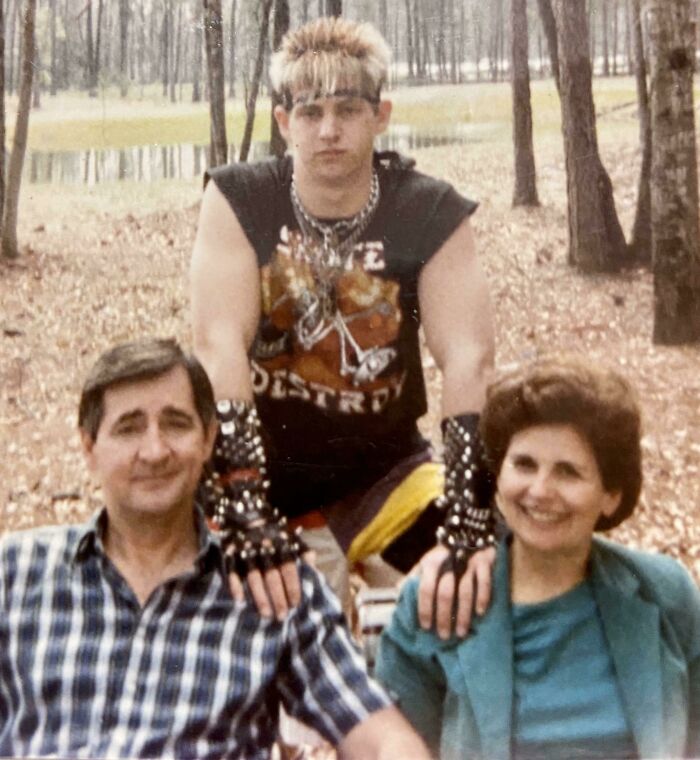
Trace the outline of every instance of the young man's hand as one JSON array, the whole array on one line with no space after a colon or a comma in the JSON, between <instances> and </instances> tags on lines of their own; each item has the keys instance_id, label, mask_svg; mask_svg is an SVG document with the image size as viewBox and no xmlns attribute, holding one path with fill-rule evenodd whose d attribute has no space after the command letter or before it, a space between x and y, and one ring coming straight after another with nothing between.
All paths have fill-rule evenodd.
<instances>
[{"instance_id":1,"label":"young man's hand","mask_svg":"<svg viewBox=\"0 0 700 760\"><path fill-rule=\"evenodd\" d=\"M491 598L493 566L496 554L495 548L490 547L477 552L470 558L466 571L456 584L454 572L440 572L449 553L445 547L438 545L425 554L418 564L420 579L418 594L418 614L421 627L427 630L434 625L440 638L447 639L454 633L461 638L468 635L472 614L484 615Z\"/></svg>"},{"instance_id":2,"label":"young man's hand","mask_svg":"<svg viewBox=\"0 0 700 760\"><path fill-rule=\"evenodd\" d=\"M289 561L278 567L267 570L264 574L258 570L251 570L248 574L246 580L259 613L264 617L275 617L280 621L284 619L291 609L299 604L301 600L301 588L298 563ZM232 572L228 575L230 591L235 600L244 601L244 586L238 575ZM304 562L313 566L315 561L315 555L312 550L304 554L302 558Z\"/></svg>"}]
</instances>

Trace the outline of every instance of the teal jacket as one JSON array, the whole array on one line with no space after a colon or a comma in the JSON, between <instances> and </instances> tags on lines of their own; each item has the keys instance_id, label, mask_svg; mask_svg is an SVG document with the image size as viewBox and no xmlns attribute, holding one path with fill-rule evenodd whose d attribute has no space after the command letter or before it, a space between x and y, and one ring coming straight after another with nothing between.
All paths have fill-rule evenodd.
<instances>
[{"instance_id":1,"label":"teal jacket","mask_svg":"<svg viewBox=\"0 0 700 760\"><path fill-rule=\"evenodd\" d=\"M635 551L595 537L590 566L593 589L621 689L623 702L641 758L700 757L700 592L683 566L668 557ZM513 661L510 604L508 548L500 545L495 568L493 602L484 616L475 619L469 637L444 641L419 627L416 611L417 580L411 579L405 586L391 622L383 634L377 664L377 675L398 698L400 708L441 760L462 758L509 759L513 700Z\"/></svg>"}]
</instances>

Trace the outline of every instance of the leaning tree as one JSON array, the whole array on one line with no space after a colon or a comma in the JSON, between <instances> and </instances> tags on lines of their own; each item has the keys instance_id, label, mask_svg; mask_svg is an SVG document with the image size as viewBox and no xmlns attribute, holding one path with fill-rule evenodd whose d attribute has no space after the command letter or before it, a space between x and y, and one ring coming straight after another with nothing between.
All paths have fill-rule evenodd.
<instances>
[{"instance_id":1,"label":"leaning tree","mask_svg":"<svg viewBox=\"0 0 700 760\"><path fill-rule=\"evenodd\" d=\"M567 0L553 0L552 5L556 24L559 60L560 93L566 169L569 237L569 263L586 272L616 271L628 262L627 246L615 207L611 182L600 158L597 141L595 112L592 91L592 74L589 50L588 22L584 3Z\"/></svg>"}]
</instances>

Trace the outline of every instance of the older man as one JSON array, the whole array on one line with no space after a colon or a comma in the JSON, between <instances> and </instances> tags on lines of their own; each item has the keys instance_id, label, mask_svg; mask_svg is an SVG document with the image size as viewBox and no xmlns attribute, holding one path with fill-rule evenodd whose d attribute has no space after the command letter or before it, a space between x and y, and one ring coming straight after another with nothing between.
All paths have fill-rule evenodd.
<instances>
[{"instance_id":1,"label":"older man","mask_svg":"<svg viewBox=\"0 0 700 760\"><path fill-rule=\"evenodd\" d=\"M301 602L283 622L260 617L252 601L235 601L229 592L221 546L208 530L193 497L215 436L213 391L202 366L171 341L150 340L118 346L102 356L90 372L80 400L79 425L87 465L102 487L104 506L87 525L43 528L7 536L0 545L0 756L242 758L268 758L275 738L279 704L323 733L348 758L429 757L418 740L379 687L369 679L343 625L339 605L314 570L300 563Z\"/></svg>"}]
</instances>

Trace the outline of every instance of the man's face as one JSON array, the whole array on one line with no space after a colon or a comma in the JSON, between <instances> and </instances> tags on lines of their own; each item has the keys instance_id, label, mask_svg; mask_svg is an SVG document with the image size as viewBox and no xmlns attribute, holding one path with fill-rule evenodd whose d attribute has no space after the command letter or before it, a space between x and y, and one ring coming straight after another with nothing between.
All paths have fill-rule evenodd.
<instances>
[{"instance_id":1,"label":"man's face","mask_svg":"<svg viewBox=\"0 0 700 760\"><path fill-rule=\"evenodd\" d=\"M108 512L130 518L171 516L182 510L190 511L203 464L209 457L215 433L215 424L206 431L196 410L189 376L183 367L178 366L155 378L122 383L106 390L104 397L104 414L94 442L84 430L81 434L84 452L89 469L100 482Z\"/></svg>"},{"instance_id":2,"label":"man's face","mask_svg":"<svg viewBox=\"0 0 700 760\"><path fill-rule=\"evenodd\" d=\"M362 97L349 95L333 96L310 99L302 92L292 92L292 100L295 104L289 112L279 105L274 111L281 132L294 156L295 166L318 180L344 180L360 169L370 166L375 137L386 129L391 113L391 103L387 100L375 105Z\"/></svg>"}]
</instances>

